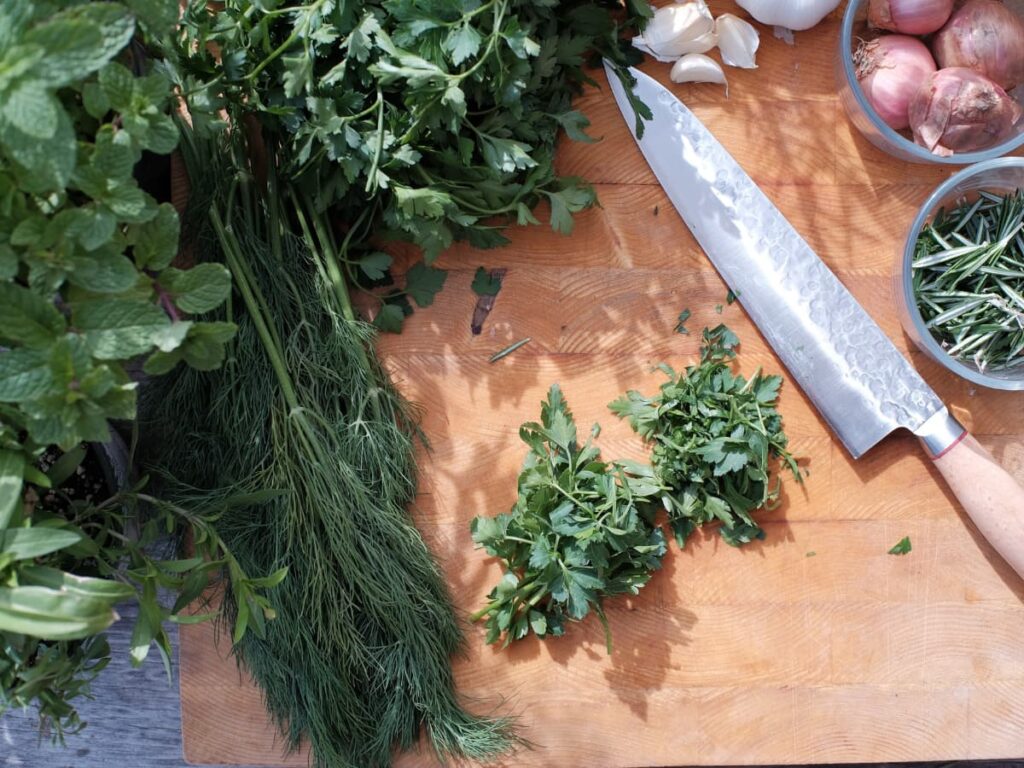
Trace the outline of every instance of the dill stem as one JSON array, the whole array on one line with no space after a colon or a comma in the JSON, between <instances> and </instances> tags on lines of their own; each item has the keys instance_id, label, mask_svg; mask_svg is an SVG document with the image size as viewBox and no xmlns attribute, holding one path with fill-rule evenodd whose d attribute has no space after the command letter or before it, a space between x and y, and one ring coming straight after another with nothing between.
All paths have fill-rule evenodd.
<instances>
[{"instance_id":1,"label":"dill stem","mask_svg":"<svg viewBox=\"0 0 1024 768\"><path fill-rule=\"evenodd\" d=\"M254 288L245 272L240 255L237 251L237 243L228 233L218 210L214 206L210 212L211 221L220 240L227 263L238 285L239 290L260 336L269 359L281 386L284 397L290 409L298 409L300 406L294 386L282 356L281 350L275 339L261 310L261 304L254 292Z\"/></svg>"}]
</instances>

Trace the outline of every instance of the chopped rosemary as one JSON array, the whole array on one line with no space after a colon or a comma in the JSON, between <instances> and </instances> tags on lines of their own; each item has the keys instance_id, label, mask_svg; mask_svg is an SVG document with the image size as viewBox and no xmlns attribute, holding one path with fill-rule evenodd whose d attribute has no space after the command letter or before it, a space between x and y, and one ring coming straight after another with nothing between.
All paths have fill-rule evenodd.
<instances>
[{"instance_id":1,"label":"chopped rosemary","mask_svg":"<svg viewBox=\"0 0 1024 768\"><path fill-rule=\"evenodd\" d=\"M912 267L913 290L918 308L927 328L949 355L982 371L1006 371L1024 365L1024 203L1024 196L1018 190L1004 196L982 191L975 200L963 202L949 213L943 208L918 236Z\"/></svg>"}]
</instances>

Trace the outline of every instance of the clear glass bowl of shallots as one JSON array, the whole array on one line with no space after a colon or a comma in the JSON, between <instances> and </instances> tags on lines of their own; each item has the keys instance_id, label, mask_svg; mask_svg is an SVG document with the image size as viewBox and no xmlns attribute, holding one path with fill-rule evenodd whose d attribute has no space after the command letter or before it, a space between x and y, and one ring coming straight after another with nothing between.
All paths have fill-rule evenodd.
<instances>
[{"instance_id":1,"label":"clear glass bowl of shallots","mask_svg":"<svg viewBox=\"0 0 1024 768\"><path fill-rule=\"evenodd\" d=\"M843 19L837 63L841 99L852 122L871 143L895 157L912 162L964 165L1000 157L1024 145L1024 0L850 0Z\"/></svg>"}]
</instances>

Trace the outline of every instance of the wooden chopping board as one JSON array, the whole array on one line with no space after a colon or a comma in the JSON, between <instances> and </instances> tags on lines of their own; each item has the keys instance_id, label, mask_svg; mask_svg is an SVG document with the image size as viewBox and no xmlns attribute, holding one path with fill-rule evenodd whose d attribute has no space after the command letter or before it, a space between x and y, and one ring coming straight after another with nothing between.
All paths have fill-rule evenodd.
<instances>
[{"instance_id":1,"label":"wooden chopping board","mask_svg":"<svg viewBox=\"0 0 1024 768\"><path fill-rule=\"evenodd\" d=\"M787 381L781 407L794 448L811 470L805 488L787 481L782 508L762 516L768 539L737 551L710 533L668 553L663 569L638 598L608 603L615 653L606 656L599 622L589 620L558 641L525 640L505 651L484 645L482 627L467 629L468 657L455 663L460 688L478 710L517 713L534 748L511 757L504 765L619 768L674 765L840 762L1024 757L1024 586L978 536L910 436L892 436L857 463L850 459L797 387ZM606 404L630 387L653 392L662 377L651 369L663 360L678 368L695 359L701 326L726 322L742 337L741 370L784 370L738 305L726 305L726 288L655 182L606 89L578 100L602 143L561 147L560 168L596 183L602 206L580 216L571 238L540 228L515 230L510 247L486 253L455 247L439 263L452 272L435 306L415 313L401 336L384 336L380 346L405 395L424 407L424 426L434 449L421 455L422 487L413 515L449 577L456 605L466 614L479 607L500 574L500 566L472 546L468 528L472 516L504 512L514 500L516 475L525 452L517 426L536 417L549 384L559 381L582 428L600 420L604 457L645 457L630 429L609 414ZM833 72L839 12L789 46L763 27L758 71L728 70L730 97L714 85L673 86L788 217L966 424L1018 478L1024 479L1024 396L975 389L910 349L897 320L891 273L915 210L950 170L900 163L872 147L851 128L837 99ZM307 754L284 756L255 689L238 671L209 626L184 626L181 632L181 683L184 749L190 763L306 766ZM473 271L480 264L508 269L502 290L480 336L470 335ZM489 355L528 335L533 342L495 365ZM408 754L397 761L404 768L436 765L428 754ZM673 334L676 315L689 307L691 336ZM888 549L906 534L914 541L911 555L889 556ZM644 69L667 84L669 66L650 62ZM732 2L711 3L716 12L737 10Z\"/></svg>"}]
</instances>

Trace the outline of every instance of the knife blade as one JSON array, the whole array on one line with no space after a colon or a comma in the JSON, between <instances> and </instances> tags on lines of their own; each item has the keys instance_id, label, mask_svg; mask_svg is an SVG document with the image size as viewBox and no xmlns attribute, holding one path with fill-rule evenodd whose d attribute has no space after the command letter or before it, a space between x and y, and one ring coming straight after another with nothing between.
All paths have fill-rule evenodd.
<instances>
[{"instance_id":1,"label":"knife blade","mask_svg":"<svg viewBox=\"0 0 1024 768\"><path fill-rule=\"evenodd\" d=\"M642 138L636 135L632 109L622 82L606 63L610 88L640 149L672 203L740 303L850 454L856 459L889 434L899 428L928 433L951 418L944 404L841 282L699 119L664 86L635 68L630 70L636 80L633 92L652 109L653 119L646 123Z\"/></svg>"},{"instance_id":2,"label":"knife blade","mask_svg":"<svg viewBox=\"0 0 1024 768\"><path fill-rule=\"evenodd\" d=\"M708 130L669 90L634 68L629 70L636 80L634 92L653 112L641 138L636 135L632 109L619 76L605 63L611 90L641 151L681 217L789 371L855 460L891 432L904 427L914 432L980 532L1019 575L1024 578L1024 488L956 420L932 390L827 266Z\"/></svg>"}]
</instances>

